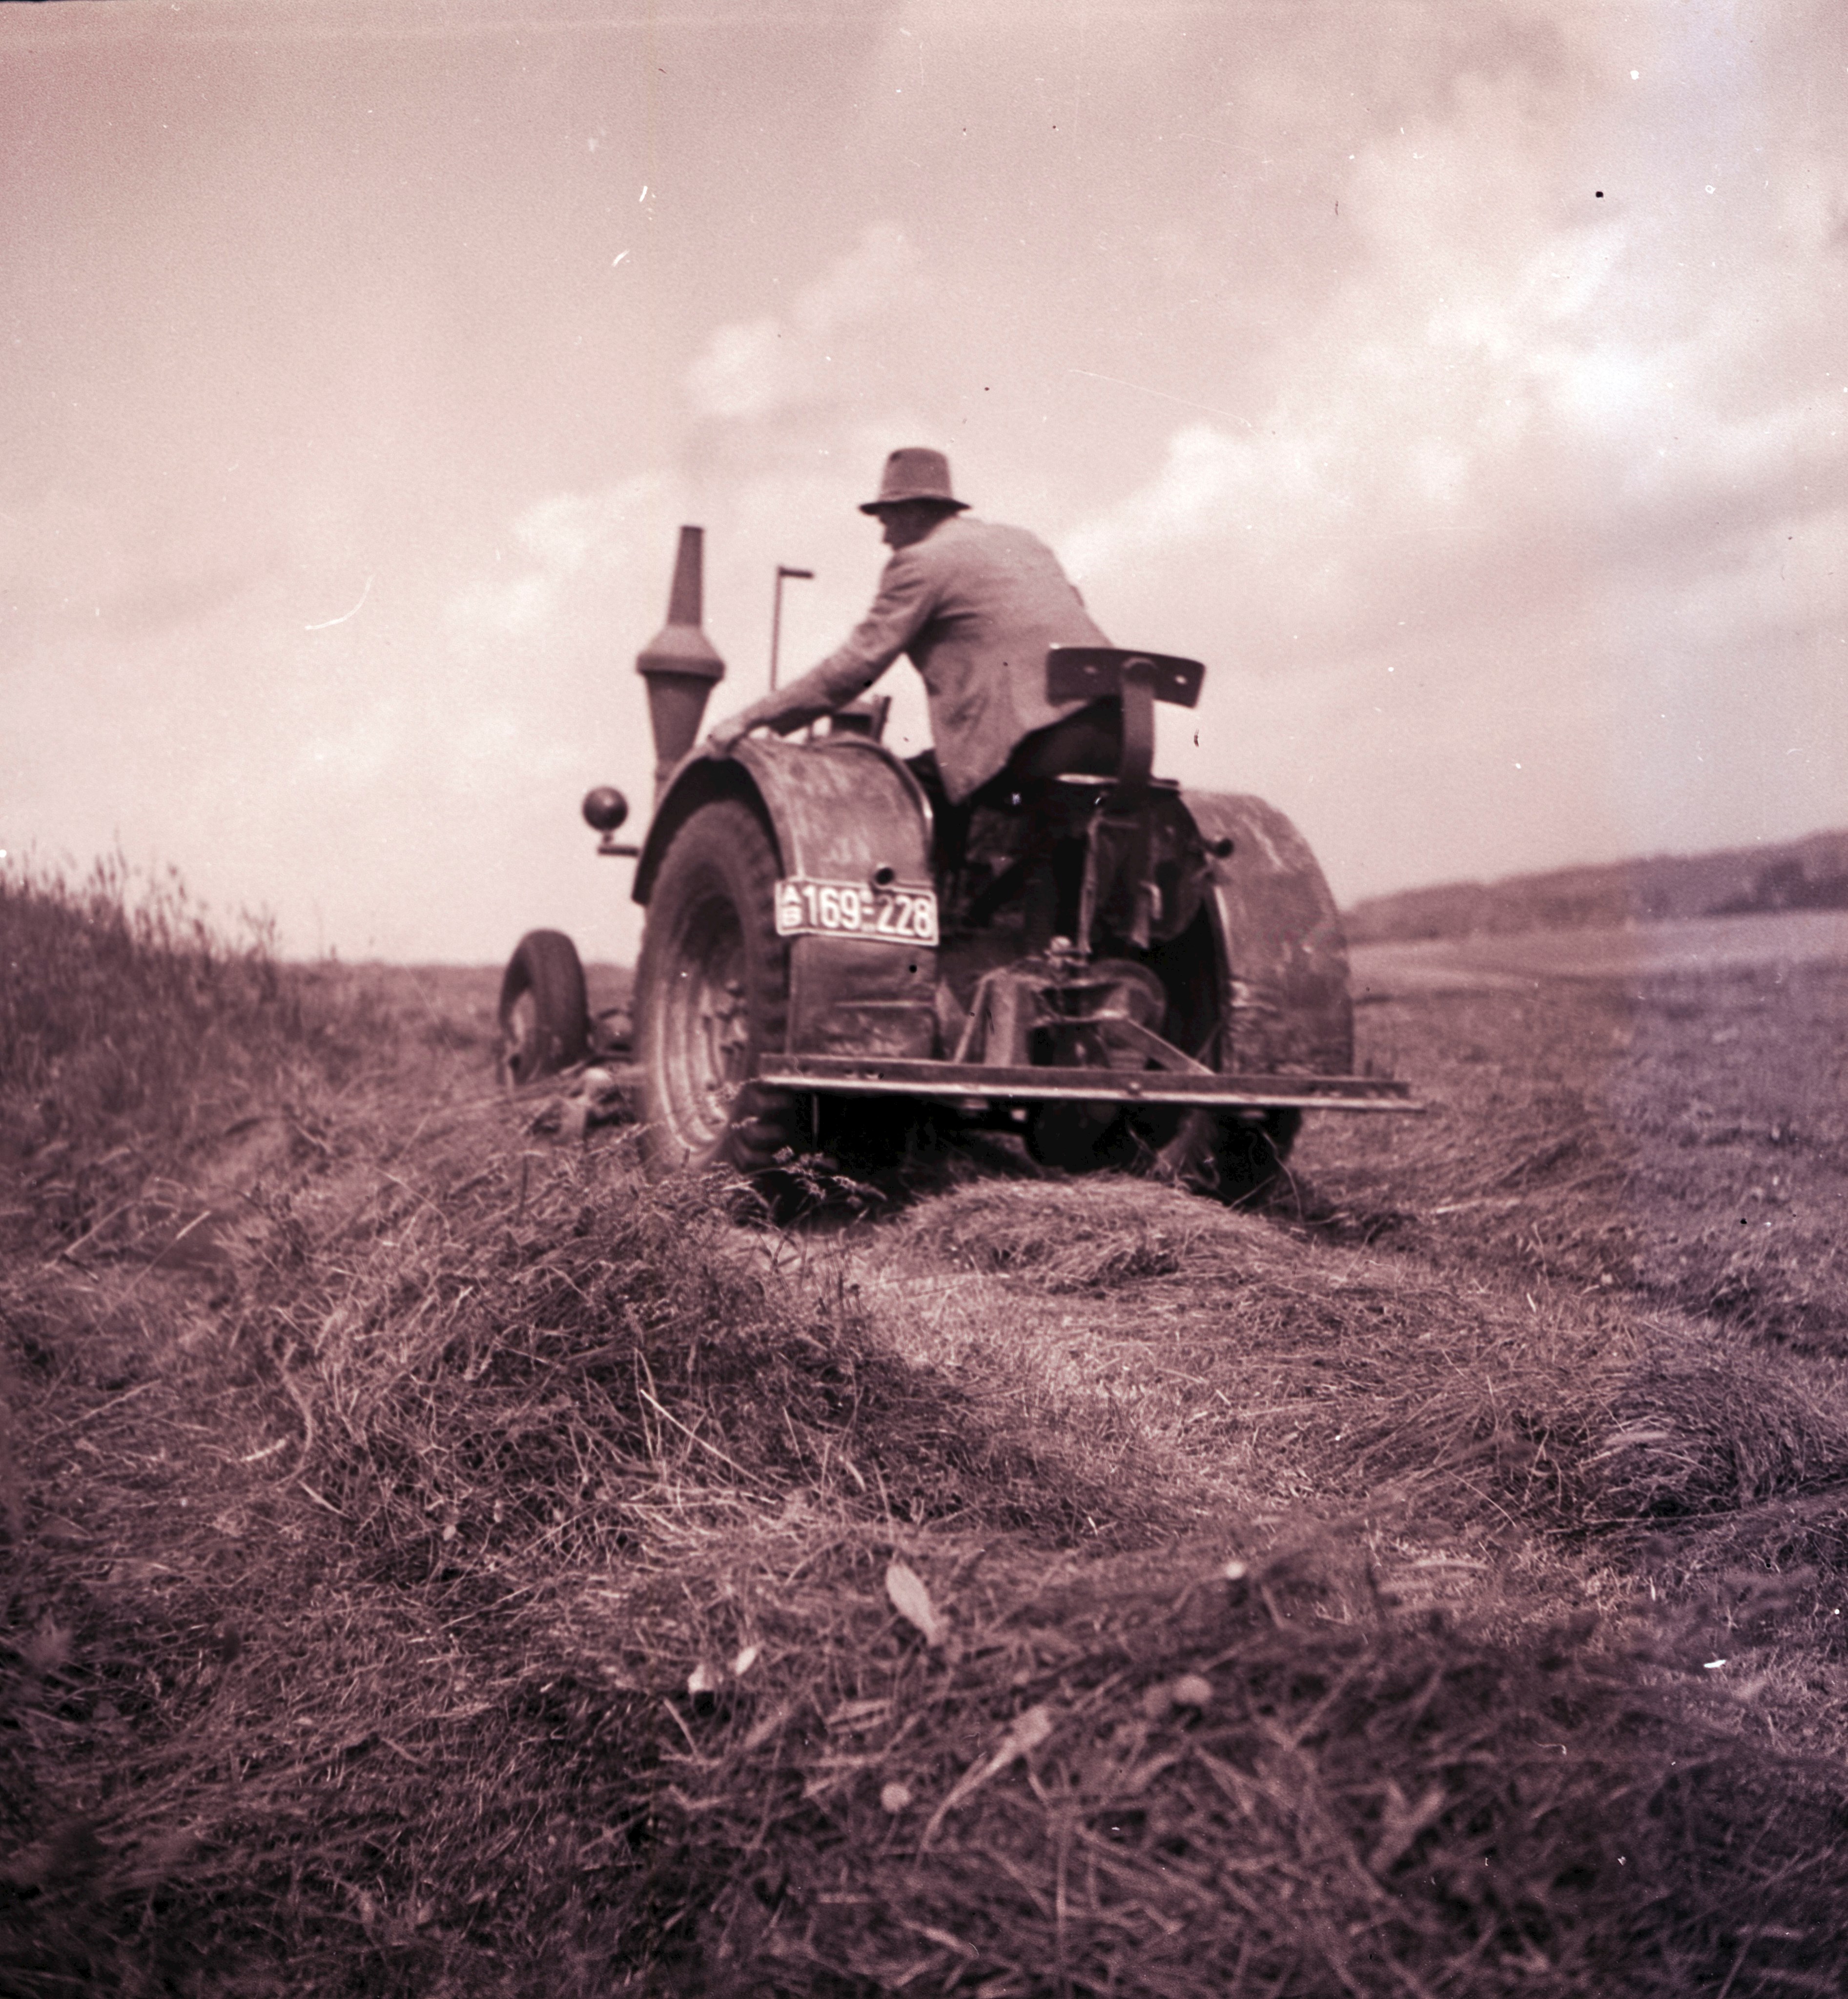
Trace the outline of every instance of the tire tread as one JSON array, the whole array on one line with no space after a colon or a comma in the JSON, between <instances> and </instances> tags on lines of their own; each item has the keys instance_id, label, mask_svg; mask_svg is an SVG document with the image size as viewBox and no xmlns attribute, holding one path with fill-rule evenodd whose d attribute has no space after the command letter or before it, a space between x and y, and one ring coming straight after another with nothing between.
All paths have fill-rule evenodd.
<instances>
[{"instance_id":1,"label":"tire tread","mask_svg":"<svg viewBox=\"0 0 1848 1999\"><path fill-rule=\"evenodd\" d=\"M674 1132L670 1107L664 1103L660 1051L655 1045L661 1010L656 997L674 975L674 957L682 941L677 903L716 880L732 900L744 936L752 1052L781 1049L787 1038L789 947L774 930L775 893L780 869L770 833L756 812L738 799L721 799L699 808L677 832L654 885L636 989L644 1095L645 1146L650 1162L661 1170L683 1166L727 1166L750 1177L768 1172L799 1137L800 1107L796 1097L747 1082L737 1093L727 1131L715 1145L690 1152Z\"/></svg>"}]
</instances>

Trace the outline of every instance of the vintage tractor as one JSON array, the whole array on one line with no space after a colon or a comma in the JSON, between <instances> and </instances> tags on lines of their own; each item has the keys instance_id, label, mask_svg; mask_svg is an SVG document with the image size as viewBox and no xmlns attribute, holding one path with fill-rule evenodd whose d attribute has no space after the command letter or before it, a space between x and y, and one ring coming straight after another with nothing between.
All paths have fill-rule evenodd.
<instances>
[{"instance_id":1,"label":"vintage tractor","mask_svg":"<svg viewBox=\"0 0 1848 1999\"><path fill-rule=\"evenodd\" d=\"M1257 798L1193 792L1151 774L1155 702L1194 705L1205 670L1198 662L1129 650L1053 647L1045 665L1051 702L1121 698L1123 750L1119 768L1054 779L971 815L954 851L945 852L925 785L881 742L886 703L863 700L802 742L751 736L722 758L694 749L707 696L724 668L701 630L701 530L683 528L667 627L641 655L657 754L654 816L639 847L615 841L627 808L612 788L591 792L583 809L605 853L637 859L633 896L648 911L633 998L633 1042L596 1036L576 950L560 932L529 934L507 968L500 1006L506 1072L522 1083L595 1055L621 1065L654 1167L719 1166L759 1176L851 1134L858 1155L900 1145L922 1116L1015 1132L1041 1164L1077 1172L1107 1167L1157 1173L1235 1199L1275 1175L1308 1109L1416 1110L1403 1083L1354 1073L1345 940L1319 868L1287 819Z\"/></svg>"}]
</instances>

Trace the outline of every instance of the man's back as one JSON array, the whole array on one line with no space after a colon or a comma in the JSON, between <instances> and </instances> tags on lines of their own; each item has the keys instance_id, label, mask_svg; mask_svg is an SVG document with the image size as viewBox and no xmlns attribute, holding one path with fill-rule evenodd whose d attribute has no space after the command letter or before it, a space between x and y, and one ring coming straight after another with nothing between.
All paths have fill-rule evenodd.
<instances>
[{"instance_id":1,"label":"man's back","mask_svg":"<svg viewBox=\"0 0 1848 1999\"><path fill-rule=\"evenodd\" d=\"M893 549L872 606L844 643L796 681L767 694L713 729L707 747L723 755L754 727L768 726L784 733L839 708L865 691L903 653L910 656L926 684L938 774L951 803L959 804L1004 771L1018 750L1050 770L1096 767L1096 745L1080 724L1077 743L1046 734L1077 712L1108 704L1049 703L1045 688L1046 653L1053 645L1108 645L1049 548L1027 531L972 519L951 490L947 459L928 447L904 447L889 454L879 496L860 508L880 521L883 541ZM1081 754L1082 767L1059 760Z\"/></svg>"},{"instance_id":2,"label":"man's back","mask_svg":"<svg viewBox=\"0 0 1848 1999\"><path fill-rule=\"evenodd\" d=\"M867 626L883 622L888 611L914 626L903 646L924 680L938 762L950 797L961 799L1000 771L1022 738L1073 712L1074 704L1053 705L1045 699L1045 655L1050 646L1108 644L1048 546L1024 529L961 517L945 519L924 539L893 553Z\"/></svg>"}]
</instances>

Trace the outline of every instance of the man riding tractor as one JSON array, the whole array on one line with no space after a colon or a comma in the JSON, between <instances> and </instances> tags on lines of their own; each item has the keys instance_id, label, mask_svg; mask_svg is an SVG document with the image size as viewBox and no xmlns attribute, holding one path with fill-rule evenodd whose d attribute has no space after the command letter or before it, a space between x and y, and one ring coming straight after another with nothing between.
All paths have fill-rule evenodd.
<instances>
[{"instance_id":1,"label":"man riding tractor","mask_svg":"<svg viewBox=\"0 0 1848 1999\"><path fill-rule=\"evenodd\" d=\"M934 857L939 873L959 859L974 811L1014 799L1038 802L1047 781L1065 773L1115 771L1122 753L1121 698L1049 699L1045 662L1052 646L1108 646L1051 549L1027 531L966 518L966 504L953 496L946 456L934 449L914 447L894 450L887 459L879 494L859 510L880 521L884 542L893 549L872 608L845 643L806 674L716 725L706 740L712 753L726 755L752 729L766 726L782 735L841 709L871 687L902 653L908 653L925 683L934 749L907 761L936 807ZM1035 912L1040 928L1052 915L1043 906Z\"/></svg>"},{"instance_id":2,"label":"man riding tractor","mask_svg":"<svg viewBox=\"0 0 1848 1999\"><path fill-rule=\"evenodd\" d=\"M614 842L627 807L613 789L593 791L584 807L607 853L637 857L634 896L649 912L635 989L633 1089L656 1168L719 1166L761 1176L854 1131L858 1155L896 1141L925 1103L941 1119L1014 1132L1044 1166L1147 1171L1236 1197L1276 1174L1307 1108L1408 1110L1405 1085L1354 1074L1344 939L1321 871L1290 823L1260 799L1190 791L1152 774L1154 703L1195 704L1205 670L1198 661L1111 648L1050 550L1026 532L966 518L941 453L911 447L889 455L879 497L864 504L893 552L869 615L820 665L717 724L695 751L699 713L723 666L700 629L700 530L684 528L667 624L636 662L649 683L657 754L656 812L640 848ZM509 964L501 1003L508 1072L521 1081L579 1058L589 1035L576 951L559 932L531 933ZM884 704L857 698L905 651L926 684L934 747L903 762L881 743ZM827 729L796 743L757 736L826 718Z\"/></svg>"}]
</instances>

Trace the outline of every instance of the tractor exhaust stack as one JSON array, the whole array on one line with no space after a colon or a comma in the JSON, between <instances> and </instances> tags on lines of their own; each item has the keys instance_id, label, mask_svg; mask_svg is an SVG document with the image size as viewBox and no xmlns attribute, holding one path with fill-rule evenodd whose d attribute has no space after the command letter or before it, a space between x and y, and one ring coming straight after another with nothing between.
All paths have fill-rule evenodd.
<instances>
[{"instance_id":1,"label":"tractor exhaust stack","mask_svg":"<svg viewBox=\"0 0 1848 1999\"><path fill-rule=\"evenodd\" d=\"M703 528L682 525L666 624L637 657L636 670L646 678L656 757L655 789L657 802L669 775L693 747L713 685L725 675L725 664L702 630Z\"/></svg>"}]
</instances>

